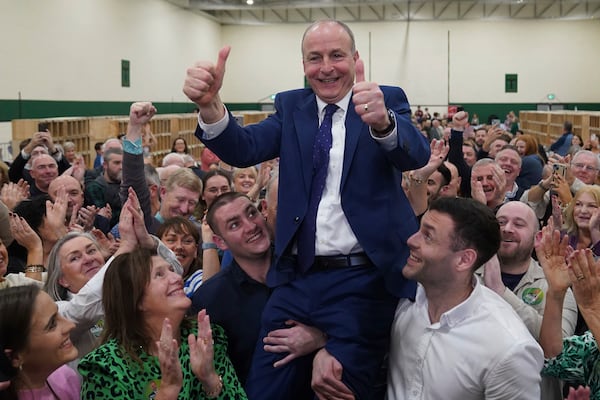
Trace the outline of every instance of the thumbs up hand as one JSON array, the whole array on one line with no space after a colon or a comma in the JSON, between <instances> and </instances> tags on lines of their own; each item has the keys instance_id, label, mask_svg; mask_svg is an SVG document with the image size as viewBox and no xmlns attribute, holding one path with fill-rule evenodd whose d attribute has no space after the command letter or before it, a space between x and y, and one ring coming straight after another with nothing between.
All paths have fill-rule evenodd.
<instances>
[{"instance_id":1,"label":"thumbs up hand","mask_svg":"<svg viewBox=\"0 0 600 400\"><path fill-rule=\"evenodd\" d=\"M218 58L216 64L209 61L201 61L188 68L183 88L183 91L188 98L199 106L203 120L208 123L215 122L221 118L224 114L223 105L219 96L219 91L222 87L226 64L231 48L232 47L226 46L219 51Z\"/></svg>"},{"instance_id":2,"label":"thumbs up hand","mask_svg":"<svg viewBox=\"0 0 600 400\"><path fill-rule=\"evenodd\" d=\"M362 121L371 127L375 131L383 131L390 126L391 123L384 100L384 96L378 84L373 82L366 82L365 77L364 64L360 57L356 62L355 66L356 82L353 88L353 95L352 100L354 104L356 113L361 117Z\"/></svg>"}]
</instances>

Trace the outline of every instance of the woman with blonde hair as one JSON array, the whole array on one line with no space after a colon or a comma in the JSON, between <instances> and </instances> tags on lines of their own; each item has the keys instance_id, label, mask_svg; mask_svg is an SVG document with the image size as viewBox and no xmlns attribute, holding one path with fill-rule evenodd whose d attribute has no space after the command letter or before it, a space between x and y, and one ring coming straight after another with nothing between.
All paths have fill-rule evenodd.
<instances>
[{"instance_id":1,"label":"woman with blonde hair","mask_svg":"<svg viewBox=\"0 0 600 400\"><path fill-rule=\"evenodd\" d=\"M569 237L569 245L574 249L579 249L592 248L595 255L600 255L600 187L593 185L583 185L577 192L574 197L565 210L565 220L564 227Z\"/></svg>"}]
</instances>

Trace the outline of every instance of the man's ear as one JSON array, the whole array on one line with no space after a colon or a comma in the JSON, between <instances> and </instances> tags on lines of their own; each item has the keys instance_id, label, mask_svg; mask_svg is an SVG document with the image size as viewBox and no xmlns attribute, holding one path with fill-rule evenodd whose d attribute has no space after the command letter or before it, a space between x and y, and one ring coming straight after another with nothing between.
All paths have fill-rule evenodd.
<instances>
[{"instance_id":1,"label":"man's ear","mask_svg":"<svg viewBox=\"0 0 600 400\"><path fill-rule=\"evenodd\" d=\"M150 193L151 197L152 196L158 191L158 186L156 184L152 184L148 186Z\"/></svg>"},{"instance_id":2,"label":"man's ear","mask_svg":"<svg viewBox=\"0 0 600 400\"><path fill-rule=\"evenodd\" d=\"M267 209L268 207L267 202L265 199L261 199L263 200L260 200L260 205L261 213L266 221L267 218Z\"/></svg>"},{"instance_id":3,"label":"man's ear","mask_svg":"<svg viewBox=\"0 0 600 400\"><path fill-rule=\"evenodd\" d=\"M213 234L213 240L214 242L217 246L220 249L224 251L229 249L226 243L221 236L217 235L218 234Z\"/></svg>"},{"instance_id":4,"label":"man's ear","mask_svg":"<svg viewBox=\"0 0 600 400\"><path fill-rule=\"evenodd\" d=\"M461 272L466 271L468 272L473 270L473 267L477 259L477 253L474 249L468 248L460 251L459 260L456 266L457 270Z\"/></svg>"}]
</instances>

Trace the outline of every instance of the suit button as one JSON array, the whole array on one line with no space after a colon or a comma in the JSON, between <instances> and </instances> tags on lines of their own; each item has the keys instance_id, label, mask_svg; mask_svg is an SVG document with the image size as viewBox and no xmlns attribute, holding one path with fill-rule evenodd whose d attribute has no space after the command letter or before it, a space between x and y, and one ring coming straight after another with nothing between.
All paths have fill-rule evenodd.
<instances>
[{"instance_id":1,"label":"suit button","mask_svg":"<svg viewBox=\"0 0 600 400\"><path fill-rule=\"evenodd\" d=\"M300 219L297 215L294 219L294 222L297 223L298 223Z\"/></svg>"}]
</instances>

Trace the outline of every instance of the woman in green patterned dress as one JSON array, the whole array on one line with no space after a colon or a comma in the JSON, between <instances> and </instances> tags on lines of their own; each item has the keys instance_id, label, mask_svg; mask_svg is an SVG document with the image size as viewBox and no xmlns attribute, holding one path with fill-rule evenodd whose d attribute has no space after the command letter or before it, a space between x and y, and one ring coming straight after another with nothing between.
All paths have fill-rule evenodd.
<instances>
[{"instance_id":1,"label":"woman in green patterned dress","mask_svg":"<svg viewBox=\"0 0 600 400\"><path fill-rule=\"evenodd\" d=\"M223 329L216 325L211 325L208 317L203 310L198 314L197 322L186 319L185 315L192 301L183 292L183 280L165 259L148 250L141 249L117 256L106 272L103 289L103 302L105 313L105 323L103 344L84 358L79 365L79 371L83 377L81 397L85 399L247 399L227 355L227 341Z\"/></svg>"}]
</instances>

